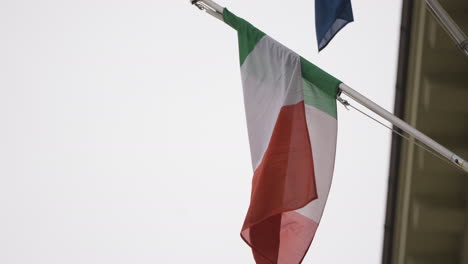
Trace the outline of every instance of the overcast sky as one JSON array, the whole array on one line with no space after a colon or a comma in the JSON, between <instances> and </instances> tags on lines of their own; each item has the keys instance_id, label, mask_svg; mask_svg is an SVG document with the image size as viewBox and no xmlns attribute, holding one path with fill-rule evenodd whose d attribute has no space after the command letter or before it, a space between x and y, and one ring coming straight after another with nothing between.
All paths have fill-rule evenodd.
<instances>
[{"instance_id":1,"label":"overcast sky","mask_svg":"<svg viewBox=\"0 0 468 264\"><path fill-rule=\"evenodd\" d=\"M240 238L239 234L249 202L252 172L242 94L236 33L226 25L189 5L187 0L81 0L1 0L0 8L0 264L185 263L220 263L227 264L254 263L249 248ZM356 22L349 24L321 54L317 53L314 28L314 0L277 1L273 0L219 0L220 4L253 23L273 37L387 109L393 111L401 6L401 1L354 0L353 5ZM339 105L339 131L334 181L327 206L316 236L304 263L334 264L339 263L376 264L381 259L390 147L390 132L352 110L348 111Z\"/></svg>"}]
</instances>

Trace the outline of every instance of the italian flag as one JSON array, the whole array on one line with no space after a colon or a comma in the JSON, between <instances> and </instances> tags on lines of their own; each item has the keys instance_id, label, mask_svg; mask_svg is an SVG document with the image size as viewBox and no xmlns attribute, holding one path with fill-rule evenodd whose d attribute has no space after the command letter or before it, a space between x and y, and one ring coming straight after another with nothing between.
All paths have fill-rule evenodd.
<instances>
[{"instance_id":1,"label":"italian flag","mask_svg":"<svg viewBox=\"0 0 468 264\"><path fill-rule=\"evenodd\" d=\"M250 206L240 234L247 244L251 246L256 263L273 263L290 264L301 263L313 239L322 215L331 185L335 158L337 130L337 115L336 98L340 81L326 73L248 23L225 9L223 16L226 23L238 31L241 71L252 163L254 172Z\"/></svg>"}]
</instances>

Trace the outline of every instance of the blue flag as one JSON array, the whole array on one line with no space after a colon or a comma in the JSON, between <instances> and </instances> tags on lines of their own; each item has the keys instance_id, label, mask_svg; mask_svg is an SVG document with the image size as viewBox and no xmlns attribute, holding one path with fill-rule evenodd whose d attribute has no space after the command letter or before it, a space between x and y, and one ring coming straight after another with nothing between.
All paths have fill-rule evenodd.
<instances>
[{"instance_id":1,"label":"blue flag","mask_svg":"<svg viewBox=\"0 0 468 264\"><path fill-rule=\"evenodd\" d=\"M326 47L331 40L345 25L354 20L352 11L351 0L315 0L316 26L316 31L318 46L319 51Z\"/></svg>"}]
</instances>

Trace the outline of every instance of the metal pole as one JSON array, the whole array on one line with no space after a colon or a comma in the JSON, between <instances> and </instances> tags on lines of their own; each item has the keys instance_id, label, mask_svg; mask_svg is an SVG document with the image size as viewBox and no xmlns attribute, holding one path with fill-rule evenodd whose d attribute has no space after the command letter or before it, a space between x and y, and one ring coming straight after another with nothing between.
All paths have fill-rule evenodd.
<instances>
[{"instance_id":1,"label":"metal pole","mask_svg":"<svg viewBox=\"0 0 468 264\"><path fill-rule=\"evenodd\" d=\"M201 2L203 2L212 8L217 12L221 14L223 14L224 7L223 7L216 3L210 0L201 0Z\"/></svg>"},{"instance_id":2,"label":"metal pole","mask_svg":"<svg viewBox=\"0 0 468 264\"><path fill-rule=\"evenodd\" d=\"M202 10L216 18L222 21L224 21L223 16L223 10L225 9L216 3L210 0L190 0L191 4L192 4L196 6L201 10Z\"/></svg>"},{"instance_id":3,"label":"metal pole","mask_svg":"<svg viewBox=\"0 0 468 264\"><path fill-rule=\"evenodd\" d=\"M461 169L468 173L468 163L444 147L416 129L397 117L375 103L342 82L339 87L341 91L362 105L401 129L447 159ZM195 5L202 10L204 10L211 15L219 19L223 20L222 15L220 19L219 15L223 13L223 7L210 0L191 0L191 3Z\"/></svg>"},{"instance_id":4,"label":"metal pole","mask_svg":"<svg viewBox=\"0 0 468 264\"><path fill-rule=\"evenodd\" d=\"M430 138L394 115L389 112L364 96L350 87L343 83L339 87L342 92L350 97L359 103L396 126L415 138L454 164L462 169L466 172L468 172L468 163L446 148Z\"/></svg>"},{"instance_id":5,"label":"metal pole","mask_svg":"<svg viewBox=\"0 0 468 264\"><path fill-rule=\"evenodd\" d=\"M464 54L468 56L468 38L442 6L440 4L437 0L425 0L428 8L432 13L436 19L439 23L451 37L459 48L464 52Z\"/></svg>"}]
</instances>

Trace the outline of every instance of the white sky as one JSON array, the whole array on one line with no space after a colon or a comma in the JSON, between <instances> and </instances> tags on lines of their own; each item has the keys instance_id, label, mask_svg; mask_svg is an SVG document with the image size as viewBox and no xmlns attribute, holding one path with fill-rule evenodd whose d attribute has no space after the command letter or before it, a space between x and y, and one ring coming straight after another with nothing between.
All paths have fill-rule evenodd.
<instances>
[{"instance_id":1,"label":"white sky","mask_svg":"<svg viewBox=\"0 0 468 264\"><path fill-rule=\"evenodd\" d=\"M81 0L2 0L0 7L0 264L149 263L253 263L250 250L241 240L239 234L250 199L251 165L243 103L236 34L231 28L190 6L187 0ZM389 110L393 109L401 7L401 1L353 0L355 22L349 24L319 56L316 51L314 27L313 0L280 1L272 0L218 0L223 5L256 25L273 37ZM353 111L346 111L340 104L338 145L334 181L324 216L305 263L347 263L376 264L381 260L389 158L390 132Z\"/></svg>"}]
</instances>

